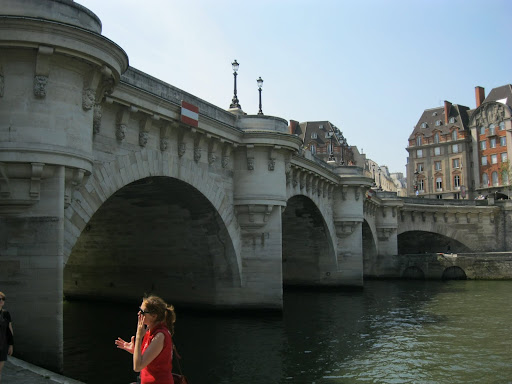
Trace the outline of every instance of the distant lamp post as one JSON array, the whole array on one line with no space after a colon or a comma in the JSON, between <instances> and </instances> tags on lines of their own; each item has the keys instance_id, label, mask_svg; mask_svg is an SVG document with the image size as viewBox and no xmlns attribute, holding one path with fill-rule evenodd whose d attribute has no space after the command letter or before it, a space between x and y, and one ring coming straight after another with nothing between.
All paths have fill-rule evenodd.
<instances>
[{"instance_id":1,"label":"distant lamp post","mask_svg":"<svg viewBox=\"0 0 512 384\"><path fill-rule=\"evenodd\" d=\"M262 108L261 93L262 91L263 79L261 79L261 75L257 80L258 89L259 93L259 110L258 115L263 115Z\"/></svg>"},{"instance_id":2,"label":"distant lamp post","mask_svg":"<svg viewBox=\"0 0 512 384\"><path fill-rule=\"evenodd\" d=\"M237 72L239 68L239 64L235 59L232 65L233 72L234 78L234 94L230 108L236 108L241 109L238 98L237 97Z\"/></svg>"},{"instance_id":3,"label":"distant lamp post","mask_svg":"<svg viewBox=\"0 0 512 384\"><path fill-rule=\"evenodd\" d=\"M376 186L376 182L375 171L375 164L372 165L373 175L373 186Z\"/></svg>"},{"instance_id":4,"label":"distant lamp post","mask_svg":"<svg viewBox=\"0 0 512 384\"><path fill-rule=\"evenodd\" d=\"M330 131L332 132L327 132L326 137L330 139L330 151L329 156L327 161L331 162L332 161L336 161L334 155L334 151L333 140L334 132Z\"/></svg>"},{"instance_id":5,"label":"distant lamp post","mask_svg":"<svg viewBox=\"0 0 512 384\"><path fill-rule=\"evenodd\" d=\"M419 172L417 169L414 173L415 177L414 184L415 195L418 196L419 194L419 189L418 180Z\"/></svg>"},{"instance_id":6,"label":"distant lamp post","mask_svg":"<svg viewBox=\"0 0 512 384\"><path fill-rule=\"evenodd\" d=\"M381 170L380 165L378 169L379 179L379 190L382 191L381 180Z\"/></svg>"}]
</instances>

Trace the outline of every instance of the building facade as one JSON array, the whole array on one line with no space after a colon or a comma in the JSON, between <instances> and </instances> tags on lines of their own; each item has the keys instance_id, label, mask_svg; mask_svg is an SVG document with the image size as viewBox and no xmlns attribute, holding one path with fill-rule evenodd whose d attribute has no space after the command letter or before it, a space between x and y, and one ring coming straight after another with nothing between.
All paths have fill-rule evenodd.
<instances>
[{"instance_id":1,"label":"building facade","mask_svg":"<svg viewBox=\"0 0 512 384\"><path fill-rule=\"evenodd\" d=\"M425 110L409 138L407 169L407 195L427 198L448 199L464 199L483 198L492 193L497 198L509 197L510 171L508 159L510 158L511 126L510 118L512 95L511 85L506 85L492 90L486 99L483 87L475 87L476 108L472 110L465 106L444 102L444 106Z\"/></svg>"}]
</instances>

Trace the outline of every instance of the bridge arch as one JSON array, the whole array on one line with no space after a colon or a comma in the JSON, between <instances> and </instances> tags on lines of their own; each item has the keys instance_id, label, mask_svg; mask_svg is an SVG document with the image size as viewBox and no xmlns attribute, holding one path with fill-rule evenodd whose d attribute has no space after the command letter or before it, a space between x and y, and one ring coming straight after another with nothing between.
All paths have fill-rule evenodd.
<instances>
[{"instance_id":1,"label":"bridge arch","mask_svg":"<svg viewBox=\"0 0 512 384\"><path fill-rule=\"evenodd\" d=\"M448 234L444 235L439 233L416 230L401 232L397 237L398 245L398 254L413 254L436 253L454 253L471 252L471 249L464 244Z\"/></svg>"},{"instance_id":2,"label":"bridge arch","mask_svg":"<svg viewBox=\"0 0 512 384\"><path fill-rule=\"evenodd\" d=\"M111 162L97 164L84 187L74 193L74 202L66 209L64 290L65 296L90 296L121 300L140 296L145 292L155 292L176 302L214 304L216 289L240 286L239 230L232 207L222 185L205 169L186 159L177 160L149 150L143 150L133 156L118 156Z\"/></svg>"},{"instance_id":3,"label":"bridge arch","mask_svg":"<svg viewBox=\"0 0 512 384\"><path fill-rule=\"evenodd\" d=\"M337 264L335 247L336 239L332 226L330 227L321 209L309 196L297 194L289 197L285 210L282 215L282 233L283 281L283 285L315 285L322 284L322 280L330 276L330 271L337 269Z\"/></svg>"}]
</instances>

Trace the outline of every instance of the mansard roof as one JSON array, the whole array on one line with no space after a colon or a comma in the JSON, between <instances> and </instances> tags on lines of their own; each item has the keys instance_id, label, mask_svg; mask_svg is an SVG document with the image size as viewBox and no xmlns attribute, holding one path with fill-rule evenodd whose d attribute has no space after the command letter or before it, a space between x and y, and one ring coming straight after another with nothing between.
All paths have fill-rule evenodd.
<instances>
[{"instance_id":1,"label":"mansard roof","mask_svg":"<svg viewBox=\"0 0 512 384\"><path fill-rule=\"evenodd\" d=\"M304 122L300 123L300 127L302 132L300 136L305 144L308 142L315 141L317 144L324 145L329 139L325 137L327 132L336 132L337 129L335 125L334 125L328 121L314 121L312 122ZM315 140L311 136L312 133L317 133ZM338 140L337 135L333 135L337 142Z\"/></svg>"},{"instance_id":2,"label":"mansard roof","mask_svg":"<svg viewBox=\"0 0 512 384\"><path fill-rule=\"evenodd\" d=\"M511 83L506 85L502 86L492 89L489 94L485 99L483 103L494 101L501 102L512 108L512 87Z\"/></svg>"},{"instance_id":3,"label":"mansard roof","mask_svg":"<svg viewBox=\"0 0 512 384\"><path fill-rule=\"evenodd\" d=\"M469 119L468 112L469 108L465 106L447 102L448 106L448 117L445 116L445 107L438 107L425 110L419 120L409 138L410 141L415 138L419 134L420 134L427 138L433 136L435 132L439 132L443 135L448 134L452 131L453 127L455 127L460 130L467 129ZM454 117L454 122L450 124L450 118Z\"/></svg>"}]
</instances>

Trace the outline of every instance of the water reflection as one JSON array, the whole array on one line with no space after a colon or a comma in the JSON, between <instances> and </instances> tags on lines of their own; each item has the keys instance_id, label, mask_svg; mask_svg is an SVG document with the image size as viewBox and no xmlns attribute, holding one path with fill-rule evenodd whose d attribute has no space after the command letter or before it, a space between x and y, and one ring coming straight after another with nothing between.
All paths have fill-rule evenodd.
<instances>
[{"instance_id":1,"label":"water reflection","mask_svg":"<svg viewBox=\"0 0 512 384\"><path fill-rule=\"evenodd\" d=\"M364 290L351 292L321 291L294 291L285 293L283 315L182 313L177 307L176 342L183 357L182 367L192 383L454 383L486 382L505 383L511 380L512 337L508 325L512 310L509 292L512 282L478 282L472 281L428 282L368 281ZM135 327L137 302L133 306L75 302L65 304L65 373L88 383L127 384L136 376L131 370L131 356L115 348L113 341L117 336L129 339Z\"/></svg>"}]
</instances>

